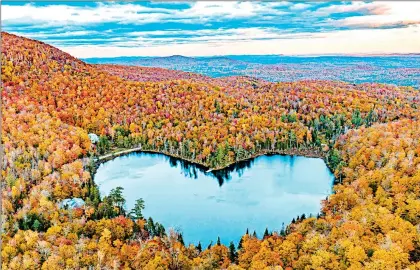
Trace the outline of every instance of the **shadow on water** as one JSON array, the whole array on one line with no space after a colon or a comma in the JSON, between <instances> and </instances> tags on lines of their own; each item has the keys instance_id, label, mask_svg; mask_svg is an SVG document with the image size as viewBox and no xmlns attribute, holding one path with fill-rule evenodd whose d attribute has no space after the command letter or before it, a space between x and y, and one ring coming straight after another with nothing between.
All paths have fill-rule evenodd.
<instances>
[{"instance_id":1,"label":"shadow on water","mask_svg":"<svg viewBox=\"0 0 420 270\"><path fill-rule=\"evenodd\" d=\"M162 154L141 152L129 154L134 155L155 156L153 157L159 156L169 163L171 167L180 168L184 176L190 178L197 179L199 172L217 179L220 187L226 182L230 180L232 176L232 173L237 173L240 178L243 175L244 171L252 166L254 162L254 158L247 160L238 162L231 165L221 170L210 171L204 166L180 159Z\"/></svg>"},{"instance_id":2,"label":"shadow on water","mask_svg":"<svg viewBox=\"0 0 420 270\"><path fill-rule=\"evenodd\" d=\"M239 177L241 177L246 169L250 168L254 162L254 158L249 160L241 161L242 162L235 163L222 170L212 171L206 174L211 176L217 179L219 183L221 187L225 181L229 181L231 178L232 173L235 172L237 173Z\"/></svg>"},{"instance_id":3,"label":"shadow on water","mask_svg":"<svg viewBox=\"0 0 420 270\"><path fill-rule=\"evenodd\" d=\"M135 152L127 155L139 155L151 157L159 157L163 159L168 162L171 167L176 168L180 168L184 176L189 178L196 179L199 177L199 172L211 177L216 178L220 186L221 186L232 178L232 173L237 173L240 178L247 169L251 168L255 161L258 157L242 161L232 164L225 168L220 170L209 171L207 167L201 165L177 158L158 153L142 152ZM289 171L289 173L293 173L292 169L295 163L295 156L283 155L280 156L286 156L288 160L284 165ZM275 156L279 154L267 154L264 156Z\"/></svg>"}]
</instances>

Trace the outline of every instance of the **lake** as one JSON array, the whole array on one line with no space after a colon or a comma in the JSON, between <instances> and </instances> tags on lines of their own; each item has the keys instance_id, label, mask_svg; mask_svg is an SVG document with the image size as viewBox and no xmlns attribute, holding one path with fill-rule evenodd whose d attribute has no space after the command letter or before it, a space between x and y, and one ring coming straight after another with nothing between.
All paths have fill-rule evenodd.
<instances>
[{"instance_id":1,"label":"lake","mask_svg":"<svg viewBox=\"0 0 420 270\"><path fill-rule=\"evenodd\" d=\"M152 218L165 226L166 232L171 227L182 231L185 244L201 242L204 248L211 242L215 243L219 235L222 243L227 244L231 241L237 244L248 228L251 234L255 229L258 237L262 237L266 227L271 231L281 231L283 222L286 226L298 215L317 215L321 207L321 200L331 193L334 177L322 159L279 155L263 156L231 166L225 170L214 172L206 172L204 168L160 154L140 153L134 153L119 157L100 165L95 176L95 181L99 186L101 196L108 195L110 190L118 186L123 187L127 210L132 209L136 199L141 198L145 200L144 216Z\"/></svg>"}]
</instances>

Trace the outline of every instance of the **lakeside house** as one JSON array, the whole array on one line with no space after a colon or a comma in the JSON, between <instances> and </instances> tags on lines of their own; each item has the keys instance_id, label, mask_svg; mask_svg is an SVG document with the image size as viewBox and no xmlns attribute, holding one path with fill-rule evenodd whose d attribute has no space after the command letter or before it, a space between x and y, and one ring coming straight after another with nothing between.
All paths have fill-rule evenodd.
<instances>
[{"instance_id":1,"label":"lakeside house","mask_svg":"<svg viewBox=\"0 0 420 270\"><path fill-rule=\"evenodd\" d=\"M89 138L93 144L96 144L99 140L99 136L93 133L90 133L88 134Z\"/></svg>"}]
</instances>

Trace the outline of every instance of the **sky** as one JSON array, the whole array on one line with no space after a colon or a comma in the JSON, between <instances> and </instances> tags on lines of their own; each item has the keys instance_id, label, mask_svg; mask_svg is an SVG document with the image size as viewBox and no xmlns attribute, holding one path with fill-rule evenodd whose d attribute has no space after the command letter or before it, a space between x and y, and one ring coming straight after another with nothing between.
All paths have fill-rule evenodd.
<instances>
[{"instance_id":1,"label":"sky","mask_svg":"<svg viewBox=\"0 0 420 270\"><path fill-rule=\"evenodd\" d=\"M267 2L204 1L196 2L143 2L138 1L110 2L51 2L15 2L1 1L1 22L3 31L43 41L80 58L130 56L165 56L174 55L197 56L226 55L258 55L273 54L298 55L358 54L420 53L420 1L354 2L289 2L285 1Z\"/></svg>"}]
</instances>

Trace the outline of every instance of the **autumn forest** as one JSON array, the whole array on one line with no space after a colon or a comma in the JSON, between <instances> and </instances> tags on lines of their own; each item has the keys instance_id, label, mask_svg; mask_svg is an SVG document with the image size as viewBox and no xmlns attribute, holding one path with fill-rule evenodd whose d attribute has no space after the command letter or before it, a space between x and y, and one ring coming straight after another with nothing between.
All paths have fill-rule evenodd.
<instances>
[{"instance_id":1,"label":"autumn forest","mask_svg":"<svg viewBox=\"0 0 420 270\"><path fill-rule=\"evenodd\" d=\"M2 142L4 149L2 168L2 269L299 269L420 269L420 93L418 89L375 83L353 84L338 81L306 80L291 82L270 82L245 76L213 78L193 73L156 68L115 65L90 65L44 43L2 32ZM142 210L147 202L139 198L134 209L125 209L119 188L102 198L94 179L99 157L131 149L159 153L191 162L214 171L248 159L267 154L284 154L323 158L335 177L334 193L321 202L322 210L318 216L298 218L280 231L268 231L261 237L248 233L244 234L239 245L224 246L220 241L208 246L184 244L181 233L165 227L156 220L143 217ZM74 208L60 207L60 202L72 197L82 198L87 204ZM97 134L98 140L94 144L88 134Z\"/></svg>"}]
</instances>

